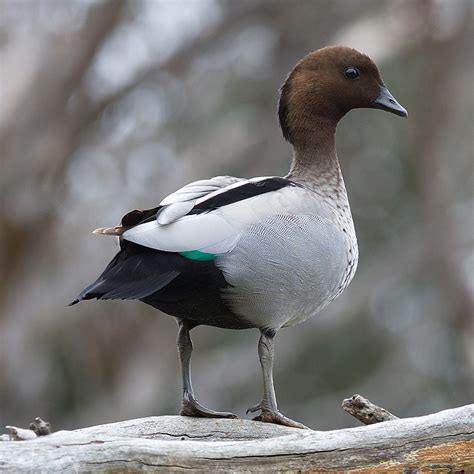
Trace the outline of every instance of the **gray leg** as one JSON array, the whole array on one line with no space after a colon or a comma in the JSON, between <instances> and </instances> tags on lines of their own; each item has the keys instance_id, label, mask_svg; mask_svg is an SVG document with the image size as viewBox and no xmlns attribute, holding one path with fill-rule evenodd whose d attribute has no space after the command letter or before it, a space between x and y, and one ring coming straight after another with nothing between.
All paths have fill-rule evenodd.
<instances>
[{"instance_id":1,"label":"gray leg","mask_svg":"<svg viewBox=\"0 0 474 474\"><path fill-rule=\"evenodd\" d=\"M182 406L179 414L185 416L202 417L225 418L237 418L237 416L228 412L220 412L208 409L198 403L193 390L191 379L190 360L193 347L189 332L197 324L184 320L178 320L178 327L177 344L179 356L181 364L183 388Z\"/></svg>"},{"instance_id":2,"label":"gray leg","mask_svg":"<svg viewBox=\"0 0 474 474\"><path fill-rule=\"evenodd\" d=\"M273 381L274 342L275 332L261 330L261 336L258 345L258 353L262 370L264 395L261 403L256 406L249 409L247 413L261 410L261 414L253 419L255 420L274 423L297 428L308 428L302 424L294 421L281 414L278 410Z\"/></svg>"}]
</instances>

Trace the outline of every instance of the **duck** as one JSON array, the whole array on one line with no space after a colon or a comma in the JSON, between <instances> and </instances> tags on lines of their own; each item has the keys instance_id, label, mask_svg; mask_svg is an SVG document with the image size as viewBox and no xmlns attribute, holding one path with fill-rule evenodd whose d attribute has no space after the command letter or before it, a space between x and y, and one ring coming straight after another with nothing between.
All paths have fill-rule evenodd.
<instances>
[{"instance_id":1,"label":"duck","mask_svg":"<svg viewBox=\"0 0 474 474\"><path fill-rule=\"evenodd\" d=\"M299 428L306 426L285 416L278 408L273 379L275 341L279 330L300 323L317 314L344 291L354 277L358 261L358 246L347 193L336 150L336 129L339 122L350 110L360 108L379 109L406 118L407 112L388 90L375 63L365 54L347 46L329 46L309 53L296 63L281 87L277 114L283 136L293 149L288 175L245 178L221 176L198 180L184 186L166 197L155 208L129 211L118 226L95 229L94 234L117 237L121 248L96 280L84 289L70 305L86 300L138 300L175 318L178 326L177 343L183 386L180 415L193 417L236 418L235 413L212 410L199 403L192 385L190 364L193 346L189 331L198 326L205 325L228 329L259 329L258 353L263 381L263 396L260 402L247 410L247 414L258 412L254 420Z\"/></svg>"}]
</instances>

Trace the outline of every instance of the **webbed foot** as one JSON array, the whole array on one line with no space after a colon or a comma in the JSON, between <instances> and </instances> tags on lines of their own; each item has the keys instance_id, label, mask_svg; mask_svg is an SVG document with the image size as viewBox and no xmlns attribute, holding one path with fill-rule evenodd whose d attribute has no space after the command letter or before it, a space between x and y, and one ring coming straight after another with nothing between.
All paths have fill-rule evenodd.
<instances>
[{"instance_id":1,"label":"webbed foot","mask_svg":"<svg viewBox=\"0 0 474 474\"><path fill-rule=\"evenodd\" d=\"M238 416L232 413L228 412L221 412L212 410L205 407L200 404L195 398L186 394L183 398L181 409L179 414L182 416L198 417L213 418L238 418Z\"/></svg>"},{"instance_id":2,"label":"webbed foot","mask_svg":"<svg viewBox=\"0 0 474 474\"><path fill-rule=\"evenodd\" d=\"M289 418L284 415L277 410L264 409L260 407L260 404L250 408L247 411L247 413L252 413L261 410L261 414L253 418L253 420L258 421L277 424L285 426L297 428L302 429L311 429L304 425Z\"/></svg>"}]
</instances>

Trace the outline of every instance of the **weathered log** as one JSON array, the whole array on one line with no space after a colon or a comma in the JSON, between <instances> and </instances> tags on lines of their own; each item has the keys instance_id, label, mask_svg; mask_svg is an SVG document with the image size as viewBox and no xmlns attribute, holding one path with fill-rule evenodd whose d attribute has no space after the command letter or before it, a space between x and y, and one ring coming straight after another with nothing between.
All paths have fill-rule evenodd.
<instances>
[{"instance_id":1,"label":"weathered log","mask_svg":"<svg viewBox=\"0 0 474 474\"><path fill-rule=\"evenodd\" d=\"M0 442L0 469L10 472L72 472L118 472L142 470L157 471L231 472L252 471L330 471L341 470L352 472L400 472L404 470L424 469L439 472L471 471L474 467L474 404L421 417L394 420L361 427L331 431L301 430L246 420L224 420L198 419L175 416L152 417L109 424L73 431L62 431L28 441Z\"/></svg>"}]
</instances>

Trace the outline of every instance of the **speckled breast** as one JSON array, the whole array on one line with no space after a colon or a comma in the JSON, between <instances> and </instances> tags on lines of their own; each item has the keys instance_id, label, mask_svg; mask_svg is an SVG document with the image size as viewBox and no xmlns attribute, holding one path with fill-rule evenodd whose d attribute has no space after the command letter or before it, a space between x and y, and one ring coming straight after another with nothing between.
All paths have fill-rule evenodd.
<instances>
[{"instance_id":1,"label":"speckled breast","mask_svg":"<svg viewBox=\"0 0 474 474\"><path fill-rule=\"evenodd\" d=\"M242 237L235 248L227 255L219 259L217 263L231 287L225 291L223 297L237 315L258 327L278 328L299 323L314 315L341 293L349 283L354 273L357 262L357 246L354 238L330 217L315 215L276 215L256 225L251 226Z\"/></svg>"}]
</instances>

